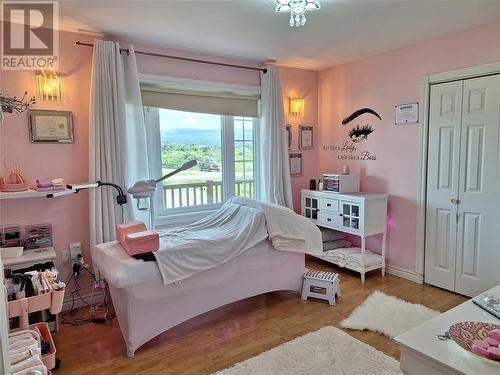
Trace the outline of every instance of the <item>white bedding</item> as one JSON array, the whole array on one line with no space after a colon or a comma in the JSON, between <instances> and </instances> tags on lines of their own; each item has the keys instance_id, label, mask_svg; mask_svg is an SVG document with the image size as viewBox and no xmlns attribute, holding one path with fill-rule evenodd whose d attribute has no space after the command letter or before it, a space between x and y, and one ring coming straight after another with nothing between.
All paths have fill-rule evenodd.
<instances>
[{"instance_id":1,"label":"white bedding","mask_svg":"<svg viewBox=\"0 0 500 375\"><path fill-rule=\"evenodd\" d=\"M289 209L244 198L233 198L219 210L201 220L186 226L160 231L160 249L153 254L158 262L148 262L142 267L142 262L128 256L120 246L109 246L109 257L98 253L98 262L103 269L115 269L120 266L129 270L125 272L115 272L111 275L105 275L108 279L112 276L116 285L128 285L144 282L152 273L161 274L162 282L166 285L181 281L201 272L211 269L242 255L268 237L275 250L302 253L322 254L321 232L312 222Z\"/></svg>"},{"instance_id":2,"label":"white bedding","mask_svg":"<svg viewBox=\"0 0 500 375\"><path fill-rule=\"evenodd\" d=\"M165 285L183 280L200 272L213 268L234 258L268 237L263 212L249 207L233 204L226 204L221 209L201 220L189 225L168 230L159 231L160 237L160 249L154 253L161 274Z\"/></svg>"},{"instance_id":3,"label":"white bedding","mask_svg":"<svg viewBox=\"0 0 500 375\"><path fill-rule=\"evenodd\" d=\"M247 250L268 237L276 250L304 253L322 254L322 242L320 230L308 219L297 214L288 208L240 197L233 197L219 210L203 219L187 226L160 231L160 249L154 253L161 274L165 285L186 279L198 273L218 266L242 254Z\"/></svg>"},{"instance_id":4,"label":"white bedding","mask_svg":"<svg viewBox=\"0 0 500 375\"><path fill-rule=\"evenodd\" d=\"M322 235L318 227L309 219L303 216L297 214L289 208L277 205L265 203L258 201L242 197L233 197L227 202L255 208L263 212L266 220L266 226L270 240L276 250L289 251L319 255L323 253Z\"/></svg>"}]
</instances>

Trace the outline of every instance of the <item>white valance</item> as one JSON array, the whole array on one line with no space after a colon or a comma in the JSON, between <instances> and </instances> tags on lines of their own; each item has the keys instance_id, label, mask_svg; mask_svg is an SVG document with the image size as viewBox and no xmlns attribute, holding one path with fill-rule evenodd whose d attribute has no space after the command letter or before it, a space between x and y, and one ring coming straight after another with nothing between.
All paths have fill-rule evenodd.
<instances>
[{"instance_id":1,"label":"white valance","mask_svg":"<svg viewBox=\"0 0 500 375\"><path fill-rule=\"evenodd\" d=\"M225 115L253 117L260 117L260 92L259 88L246 89L244 86L230 85L225 85L218 83L211 83L204 81L169 79L155 80L151 77L141 82L141 87L142 101L145 106L192 112Z\"/></svg>"}]
</instances>

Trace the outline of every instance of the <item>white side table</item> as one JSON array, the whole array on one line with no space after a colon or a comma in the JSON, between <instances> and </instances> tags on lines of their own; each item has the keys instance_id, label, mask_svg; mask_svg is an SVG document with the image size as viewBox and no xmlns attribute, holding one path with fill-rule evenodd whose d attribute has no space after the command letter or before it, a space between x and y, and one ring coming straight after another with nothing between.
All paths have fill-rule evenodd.
<instances>
[{"instance_id":1,"label":"white side table","mask_svg":"<svg viewBox=\"0 0 500 375\"><path fill-rule=\"evenodd\" d=\"M487 375L500 374L500 366L490 364L486 361L461 348L458 344L451 340L441 341L436 337L445 333L452 324L465 321L478 321L499 324L499 320L479 307L470 300L442 314L435 317L412 329L398 336L394 339L400 346L401 351L400 366L403 373L409 375L425 374L430 375L457 374ZM489 294L500 295L500 285L485 292Z\"/></svg>"}]
</instances>

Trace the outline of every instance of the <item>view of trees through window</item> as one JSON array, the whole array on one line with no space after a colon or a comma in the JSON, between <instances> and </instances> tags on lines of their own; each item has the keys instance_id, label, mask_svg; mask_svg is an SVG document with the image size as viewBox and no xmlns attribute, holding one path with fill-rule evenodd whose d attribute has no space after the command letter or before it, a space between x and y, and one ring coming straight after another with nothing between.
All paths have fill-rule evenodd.
<instances>
[{"instance_id":1,"label":"view of trees through window","mask_svg":"<svg viewBox=\"0 0 500 375\"><path fill-rule=\"evenodd\" d=\"M224 153L234 149L234 165L226 167L234 178L234 194L253 197L254 193L253 175L254 165L253 119L241 117L225 117L218 115L186 112L164 109L159 109L159 120L161 143L161 158L163 175L177 168L187 161L193 159L197 161L198 165L190 170L184 171L164 181L163 196L163 205L165 209L221 203L223 199L223 190L228 188L223 180L224 173ZM222 136L225 126L231 126L234 130L234 139L226 141L232 145L222 143Z\"/></svg>"}]
</instances>

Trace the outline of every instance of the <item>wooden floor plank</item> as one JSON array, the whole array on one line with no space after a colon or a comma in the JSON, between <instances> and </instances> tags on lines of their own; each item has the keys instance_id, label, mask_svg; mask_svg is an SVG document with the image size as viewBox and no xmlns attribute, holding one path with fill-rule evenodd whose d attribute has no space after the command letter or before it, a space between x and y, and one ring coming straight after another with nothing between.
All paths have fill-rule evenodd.
<instances>
[{"instance_id":1,"label":"wooden floor plank","mask_svg":"<svg viewBox=\"0 0 500 375\"><path fill-rule=\"evenodd\" d=\"M134 358L127 358L123 339L116 319L105 325L91 323L77 327L63 324L60 331L54 334L58 355L62 362L61 368L53 373L57 375L124 374L183 374L190 375L207 374L227 367L302 335L328 325L339 326L339 322L346 317L374 291L378 290L414 303L419 303L443 312L465 301L462 296L433 287L419 284L390 275L382 278L379 271L368 273L366 284L361 284L359 275L308 257L307 264L309 268L337 271L340 275L342 296L333 307L322 301L301 301L298 293L285 291L270 293L240 301L199 316L172 329L152 340L138 350ZM381 334L346 330L354 337L399 360L399 347ZM80 316L85 318L86 311L80 311Z\"/></svg>"}]
</instances>

